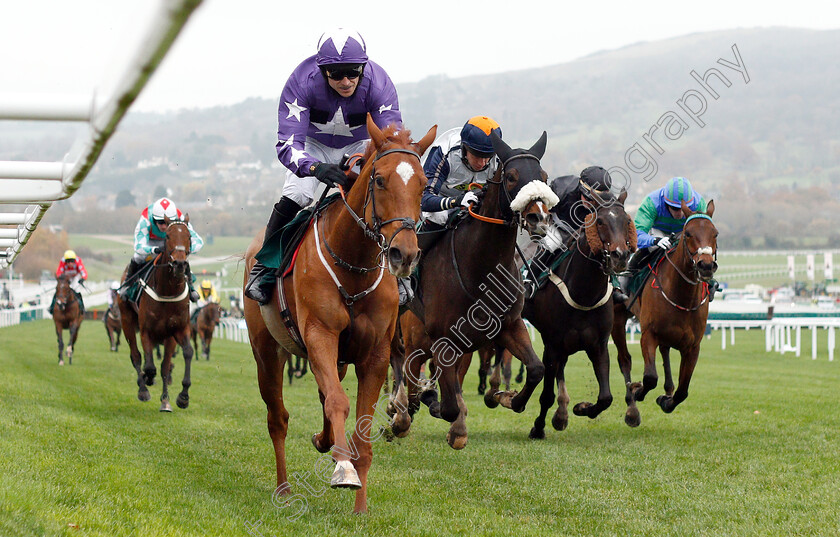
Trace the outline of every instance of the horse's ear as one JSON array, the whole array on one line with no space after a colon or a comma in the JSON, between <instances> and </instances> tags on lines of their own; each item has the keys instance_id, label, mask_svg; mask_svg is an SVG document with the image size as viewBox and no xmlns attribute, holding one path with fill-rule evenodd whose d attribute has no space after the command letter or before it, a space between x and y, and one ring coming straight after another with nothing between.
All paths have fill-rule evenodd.
<instances>
[{"instance_id":1,"label":"horse's ear","mask_svg":"<svg viewBox=\"0 0 840 537\"><path fill-rule=\"evenodd\" d=\"M491 130L490 135L491 142L495 153L503 163L508 160L511 155L512 150L498 135L495 130Z\"/></svg>"},{"instance_id":2,"label":"horse's ear","mask_svg":"<svg viewBox=\"0 0 840 537\"><path fill-rule=\"evenodd\" d=\"M710 217L712 217L715 209L714 200L710 200L707 205L706 212L706 214Z\"/></svg>"},{"instance_id":3,"label":"horse's ear","mask_svg":"<svg viewBox=\"0 0 840 537\"><path fill-rule=\"evenodd\" d=\"M622 189L619 195L618 200L621 205L624 205L624 203L628 195L628 192L624 189Z\"/></svg>"},{"instance_id":4,"label":"horse's ear","mask_svg":"<svg viewBox=\"0 0 840 537\"><path fill-rule=\"evenodd\" d=\"M437 126L438 125L434 125L420 141L415 144L418 149L418 154L422 156L428 148L433 142L436 136Z\"/></svg>"},{"instance_id":5,"label":"horse's ear","mask_svg":"<svg viewBox=\"0 0 840 537\"><path fill-rule=\"evenodd\" d=\"M187 213L185 213L183 218L183 222L186 224L189 224L189 214Z\"/></svg>"},{"instance_id":6,"label":"horse's ear","mask_svg":"<svg viewBox=\"0 0 840 537\"><path fill-rule=\"evenodd\" d=\"M688 208L688 205L685 204L685 200L680 200L680 210L682 210L683 216L683 218L687 218L693 214L695 212Z\"/></svg>"},{"instance_id":7,"label":"horse's ear","mask_svg":"<svg viewBox=\"0 0 840 537\"><path fill-rule=\"evenodd\" d=\"M367 129L374 146L377 150L382 147L386 140L382 132L379 128L374 122L370 113L367 113Z\"/></svg>"},{"instance_id":8,"label":"horse's ear","mask_svg":"<svg viewBox=\"0 0 840 537\"><path fill-rule=\"evenodd\" d=\"M167 226L171 223L171 219L168 216L164 215L164 222Z\"/></svg>"},{"instance_id":9,"label":"horse's ear","mask_svg":"<svg viewBox=\"0 0 840 537\"><path fill-rule=\"evenodd\" d=\"M545 130L539 139L528 151L531 154L535 156L539 159L541 159L545 153L547 141L547 134Z\"/></svg>"}]
</instances>

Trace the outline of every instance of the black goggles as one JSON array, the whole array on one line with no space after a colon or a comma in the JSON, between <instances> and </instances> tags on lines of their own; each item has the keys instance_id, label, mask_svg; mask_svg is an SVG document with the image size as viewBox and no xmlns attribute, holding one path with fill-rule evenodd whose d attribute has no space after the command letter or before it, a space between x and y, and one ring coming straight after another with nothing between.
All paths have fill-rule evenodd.
<instances>
[{"instance_id":1,"label":"black goggles","mask_svg":"<svg viewBox=\"0 0 840 537\"><path fill-rule=\"evenodd\" d=\"M326 76L332 80L337 81L343 80L344 78L353 79L360 77L363 71L363 65L357 65L353 66L334 66L336 67L327 66L324 71Z\"/></svg>"}]
</instances>

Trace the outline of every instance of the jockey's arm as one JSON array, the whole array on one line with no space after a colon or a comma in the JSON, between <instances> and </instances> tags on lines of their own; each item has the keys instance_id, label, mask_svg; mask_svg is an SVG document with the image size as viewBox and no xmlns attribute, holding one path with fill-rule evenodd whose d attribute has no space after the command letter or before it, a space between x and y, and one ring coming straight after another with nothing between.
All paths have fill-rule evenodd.
<instances>
[{"instance_id":1,"label":"jockey's arm","mask_svg":"<svg viewBox=\"0 0 840 537\"><path fill-rule=\"evenodd\" d=\"M319 161L305 152L305 141L308 127L310 123L310 100L307 88L301 87L293 73L287 82L281 94L278 110L278 141L276 145L276 151L278 159L284 166L300 177L309 176L310 167Z\"/></svg>"},{"instance_id":2,"label":"jockey's arm","mask_svg":"<svg viewBox=\"0 0 840 537\"><path fill-rule=\"evenodd\" d=\"M637 244L639 249L652 246L656 241L654 237L649 234L655 222L657 215L656 207L650 197L647 197L640 206L636 214L634 221L637 232Z\"/></svg>"},{"instance_id":3,"label":"jockey's arm","mask_svg":"<svg viewBox=\"0 0 840 537\"><path fill-rule=\"evenodd\" d=\"M191 241L190 254L196 253L201 250L204 244L203 240L192 227L188 222L187 225L191 237Z\"/></svg>"},{"instance_id":4,"label":"jockey's arm","mask_svg":"<svg viewBox=\"0 0 840 537\"><path fill-rule=\"evenodd\" d=\"M424 166L424 171L427 178L427 184L422 195L421 202L421 210L425 212L438 212L448 210L455 207L457 198L455 198L441 194L442 189L445 189L445 182L449 175L450 170L448 162L443 153L441 147L436 146L432 148Z\"/></svg>"},{"instance_id":5,"label":"jockey's arm","mask_svg":"<svg viewBox=\"0 0 840 537\"><path fill-rule=\"evenodd\" d=\"M215 303L219 303L220 302L219 297L216 291L215 287L211 287L211 291L210 296L209 298L211 302Z\"/></svg>"},{"instance_id":6,"label":"jockey's arm","mask_svg":"<svg viewBox=\"0 0 840 537\"><path fill-rule=\"evenodd\" d=\"M149 244L150 236L150 222L144 218L141 217L138 222L135 228L135 237L134 249L136 253L147 256L151 255L153 253L154 247Z\"/></svg>"},{"instance_id":7,"label":"jockey's arm","mask_svg":"<svg viewBox=\"0 0 840 537\"><path fill-rule=\"evenodd\" d=\"M88 278L88 274L81 258L77 258L76 262L77 266L77 269L81 280L87 280Z\"/></svg>"}]
</instances>

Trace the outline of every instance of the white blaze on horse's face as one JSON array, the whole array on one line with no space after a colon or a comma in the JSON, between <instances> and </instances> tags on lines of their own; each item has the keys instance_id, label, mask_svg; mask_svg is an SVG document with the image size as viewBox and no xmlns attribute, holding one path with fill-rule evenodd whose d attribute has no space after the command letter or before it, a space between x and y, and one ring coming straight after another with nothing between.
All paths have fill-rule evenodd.
<instances>
[{"instance_id":1,"label":"white blaze on horse's face","mask_svg":"<svg viewBox=\"0 0 840 537\"><path fill-rule=\"evenodd\" d=\"M412 165L404 161L398 164L396 168L396 172L402 179L406 185L407 185L415 173Z\"/></svg>"}]
</instances>

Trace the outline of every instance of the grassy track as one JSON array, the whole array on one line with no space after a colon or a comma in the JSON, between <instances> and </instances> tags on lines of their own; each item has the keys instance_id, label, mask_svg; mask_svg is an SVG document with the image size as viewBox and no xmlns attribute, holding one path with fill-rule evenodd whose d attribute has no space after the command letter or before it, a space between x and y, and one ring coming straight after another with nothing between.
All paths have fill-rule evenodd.
<instances>
[{"instance_id":1,"label":"grassy track","mask_svg":"<svg viewBox=\"0 0 840 537\"><path fill-rule=\"evenodd\" d=\"M290 509L278 509L271 503L274 475L273 453L265 425L265 411L256 386L255 366L248 346L216 340L211 361L194 364L190 409L158 413L159 383L152 388L152 402L139 403L125 346L116 355L108 352L103 326L93 321L84 323L72 366L58 367L52 325L44 320L0 330L0 368L4 379L0 402L0 536L33 535L119 536L248 535L245 523L262 524L252 535L665 535L837 535L840 530L840 363L764 353L762 332L738 333L736 345L722 352L716 337L705 342L689 399L671 415L662 414L651 398L640 404L643 425L633 430L623 424L623 388L616 366L612 373L614 404L598 419L571 417L569 429L561 433L549 429L545 441L528 441L527 435L539 404L535 395L524 414L486 409L475 391L477 380L473 370L465 387L471 441L464 451L454 452L444 442L447 425L421 412L409 437L390 443L376 441L370 483L370 515L351 516L353 492L328 490L319 496L296 486L308 509L298 520L287 520ZM308 440L321 424L316 388L310 374L285 391L291 418L287 444L290 472L309 472L319 457ZM595 397L596 385L586 358L573 356L566 373L572 403ZM176 394L184 367L178 358L173 379ZM352 378L346 388L354 394Z\"/></svg>"}]
</instances>

